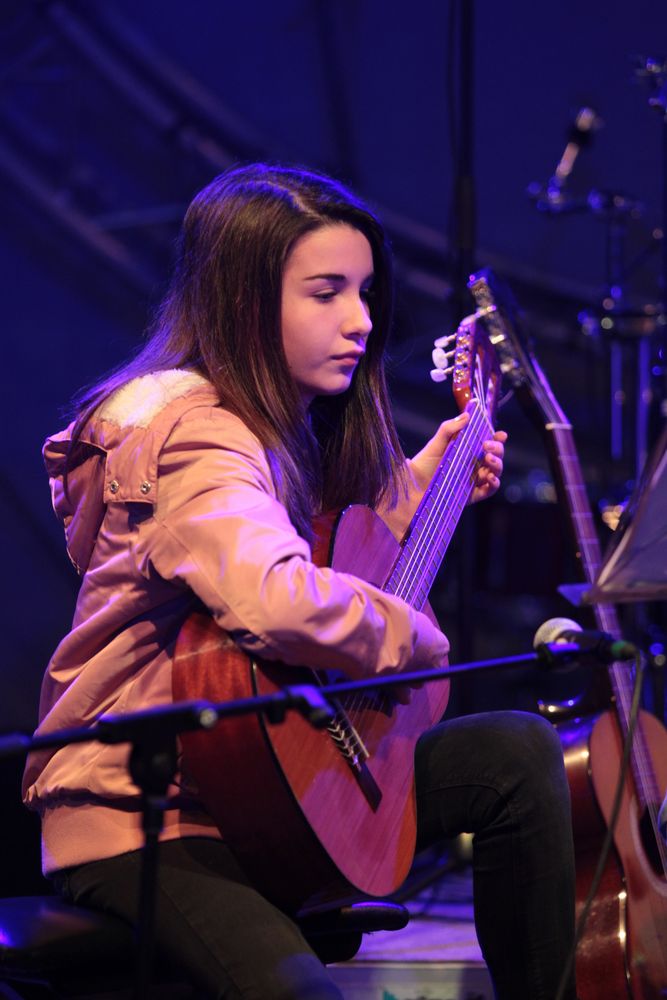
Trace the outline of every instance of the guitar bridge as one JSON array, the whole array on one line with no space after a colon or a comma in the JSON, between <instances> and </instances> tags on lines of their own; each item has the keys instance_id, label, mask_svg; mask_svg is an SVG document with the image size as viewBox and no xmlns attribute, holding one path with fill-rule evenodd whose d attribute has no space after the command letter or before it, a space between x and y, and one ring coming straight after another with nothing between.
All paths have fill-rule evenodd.
<instances>
[{"instance_id":1,"label":"guitar bridge","mask_svg":"<svg viewBox=\"0 0 667 1000\"><path fill-rule=\"evenodd\" d=\"M378 807L382 797L381 791L367 766L366 762L370 755L362 739L339 702L335 700L334 705L336 713L332 722L328 725L327 730L339 751L345 759L354 773L361 789L371 808L375 811Z\"/></svg>"},{"instance_id":2,"label":"guitar bridge","mask_svg":"<svg viewBox=\"0 0 667 1000\"><path fill-rule=\"evenodd\" d=\"M359 770L370 755L361 738L341 706L336 702L336 715L327 728L332 738L340 751L354 769Z\"/></svg>"}]
</instances>

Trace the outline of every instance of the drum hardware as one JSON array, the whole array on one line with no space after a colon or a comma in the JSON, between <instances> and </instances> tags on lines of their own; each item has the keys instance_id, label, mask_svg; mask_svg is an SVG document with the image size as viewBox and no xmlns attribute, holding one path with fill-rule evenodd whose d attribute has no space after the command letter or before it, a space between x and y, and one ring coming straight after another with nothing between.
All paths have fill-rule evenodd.
<instances>
[{"instance_id":1,"label":"drum hardware","mask_svg":"<svg viewBox=\"0 0 667 1000\"><path fill-rule=\"evenodd\" d=\"M626 301L626 288L630 276L659 247L666 256L665 225L652 231L650 245L632 260L626 262L626 248L629 225L643 215L644 205L640 200L625 192L593 188L585 195L566 195L566 186L579 153L589 145L595 132L605 124L598 113L588 106L578 111L570 131L567 145L554 174L546 184L532 183L527 192L539 211L554 215L586 213L601 220L605 226L605 292L598 308L582 310L578 317L583 335L606 340L609 346L609 399L610 429L609 446L611 458L618 463L623 459L628 436L624 425L629 403L624 381L624 373L634 370L634 433L635 475L637 479L648 455L649 416L653 399L653 377L660 374L665 355L664 346L655 364L652 355L652 339L665 340L667 318L663 304L629 305ZM642 60L636 72L649 80L652 92L650 104L667 108L667 64L655 59Z\"/></svg>"}]
</instances>

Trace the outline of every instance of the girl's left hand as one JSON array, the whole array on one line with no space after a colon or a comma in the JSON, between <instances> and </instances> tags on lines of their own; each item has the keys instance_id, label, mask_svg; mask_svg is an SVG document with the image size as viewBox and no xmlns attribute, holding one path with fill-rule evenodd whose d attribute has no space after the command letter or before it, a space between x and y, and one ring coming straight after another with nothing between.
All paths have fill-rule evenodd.
<instances>
[{"instance_id":1,"label":"girl's left hand","mask_svg":"<svg viewBox=\"0 0 667 1000\"><path fill-rule=\"evenodd\" d=\"M437 468L450 441L468 423L469 415L464 412L457 417L443 422L422 450L407 462L407 491L392 508L379 503L377 510L397 540L401 540L419 503ZM503 467L504 445L508 435L503 431L497 431L490 440L484 442L484 456L476 471L475 481L469 502L473 503L491 496L498 490Z\"/></svg>"},{"instance_id":2,"label":"girl's left hand","mask_svg":"<svg viewBox=\"0 0 667 1000\"><path fill-rule=\"evenodd\" d=\"M422 450L409 461L409 466L415 486L423 493L430 482L451 439L465 426L469 419L469 414L463 413L457 417L443 422ZM504 447L508 435L503 431L496 431L492 438L484 442L484 456L476 471L475 483L470 498L471 504L490 497L498 490L503 467Z\"/></svg>"},{"instance_id":3,"label":"girl's left hand","mask_svg":"<svg viewBox=\"0 0 667 1000\"><path fill-rule=\"evenodd\" d=\"M503 469L504 445L507 439L507 433L503 431L496 431L492 439L483 443L484 451L483 460L477 468L475 484L469 502L474 503L492 496L499 488Z\"/></svg>"}]
</instances>

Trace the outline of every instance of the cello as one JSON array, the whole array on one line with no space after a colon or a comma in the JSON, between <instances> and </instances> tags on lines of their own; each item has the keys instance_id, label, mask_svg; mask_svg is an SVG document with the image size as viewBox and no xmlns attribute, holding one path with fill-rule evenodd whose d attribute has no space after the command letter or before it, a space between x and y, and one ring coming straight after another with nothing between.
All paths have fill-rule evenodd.
<instances>
[{"instance_id":1,"label":"cello","mask_svg":"<svg viewBox=\"0 0 667 1000\"><path fill-rule=\"evenodd\" d=\"M658 828L658 814L667 784L667 732L656 716L641 710L635 732L619 815L614 831L614 851L608 860L576 954L577 987L581 1000L607 1000L611 997L632 1000L659 1000L667 995L667 845ZM543 436L561 509L565 512L582 581L593 584L601 566L600 548L576 449L572 426L560 407L531 348L509 294L491 272L484 269L471 277L469 287L497 352L504 377ZM624 743L629 728L633 681L627 666L614 662L606 670L607 707L597 714L585 713L585 698L577 704L577 718L558 723L572 799L577 879L576 888L578 914L584 905L612 809ZM593 607L597 628L616 637L620 635L618 616L612 604L597 604ZM557 711L549 713L556 722Z\"/></svg>"}]
</instances>

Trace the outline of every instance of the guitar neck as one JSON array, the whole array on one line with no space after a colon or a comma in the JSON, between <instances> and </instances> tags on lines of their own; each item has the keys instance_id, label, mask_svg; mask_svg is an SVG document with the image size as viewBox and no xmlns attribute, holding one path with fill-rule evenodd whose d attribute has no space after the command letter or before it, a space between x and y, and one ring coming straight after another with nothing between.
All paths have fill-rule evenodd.
<instances>
[{"instance_id":1,"label":"guitar neck","mask_svg":"<svg viewBox=\"0 0 667 1000\"><path fill-rule=\"evenodd\" d=\"M577 453L571 426L567 424L547 424L544 429L558 491L566 506L570 528L574 537L576 558L582 580L592 584L597 577L601 564L600 546ZM609 604L596 604L593 609L598 628L616 636L621 632L615 607Z\"/></svg>"},{"instance_id":2,"label":"guitar neck","mask_svg":"<svg viewBox=\"0 0 667 1000\"><path fill-rule=\"evenodd\" d=\"M493 429L485 410L476 398L466 405L470 420L449 445L406 533L399 556L385 587L386 591L401 597L418 610L424 606L438 570L441 565L456 527L473 488L476 468L483 455L482 443L493 435Z\"/></svg>"},{"instance_id":3,"label":"guitar neck","mask_svg":"<svg viewBox=\"0 0 667 1000\"><path fill-rule=\"evenodd\" d=\"M601 564L600 546L579 461L571 425L556 403L537 362L533 359L534 367L539 376L541 392L548 392L548 400L538 400L531 394L519 392L520 397L538 423L545 439L558 494L568 516L567 520L574 540L576 557L582 581L592 584L597 577ZM622 731L626 734L629 724L632 682L626 665L614 663L608 669L607 673ZM595 604L593 610L598 629L617 637L621 634L616 608L609 604ZM552 419L544 421L545 411L551 415Z\"/></svg>"},{"instance_id":4,"label":"guitar neck","mask_svg":"<svg viewBox=\"0 0 667 1000\"><path fill-rule=\"evenodd\" d=\"M567 425L551 426L547 424L544 429L552 456L552 466L560 494L564 498L569 510L571 526L574 532L577 548L576 552L584 581L591 583L596 579L601 563L599 544L578 460L571 427ZM614 700L619 725L624 737L629 729L632 695L632 677L626 663L613 663L606 669ZM638 797L643 806L659 800L660 796L651 771L641 763L649 758L641 729L635 732L635 746L630 760ZM598 628L615 636L621 636L616 608L609 604L597 604L593 608Z\"/></svg>"}]
</instances>

